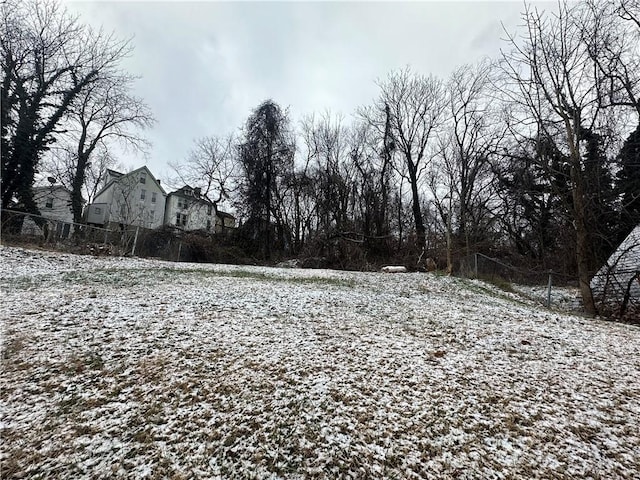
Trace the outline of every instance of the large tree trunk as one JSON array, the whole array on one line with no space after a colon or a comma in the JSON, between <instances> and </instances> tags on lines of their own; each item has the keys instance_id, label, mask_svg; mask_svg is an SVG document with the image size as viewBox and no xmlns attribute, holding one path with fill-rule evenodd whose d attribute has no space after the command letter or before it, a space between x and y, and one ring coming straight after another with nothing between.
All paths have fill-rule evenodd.
<instances>
[{"instance_id":1,"label":"large tree trunk","mask_svg":"<svg viewBox=\"0 0 640 480\"><path fill-rule=\"evenodd\" d=\"M268 164L266 170L266 222L265 245L265 259L270 261L271 255L271 240L270 236L271 222L270 223L271 215L271 189L272 159L272 142L269 138L268 145Z\"/></svg>"},{"instance_id":2,"label":"large tree trunk","mask_svg":"<svg viewBox=\"0 0 640 480\"><path fill-rule=\"evenodd\" d=\"M426 232L423 221L421 211L417 177L416 168L410 160L408 166L412 195L412 210L414 218L416 231L417 243L420 248L424 247L426 239Z\"/></svg>"},{"instance_id":3,"label":"large tree trunk","mask_svg":"<svg viewBox=\"0 0 640 480\"><path fill-rule=\"evenodd\" d=\"M72 186L71 206L72 208L74 223L82 223L82 187L84 185L88 156L80 151L79 150L76 168L76 172L73 179Z\"/></svg>"},{"instance_id":4,"label":"large tree trunk","mask_svg":"<svg viewBox=\"0 0 640 480\"><path fill-rule=\"evenodd\" d=\"M589 268L591 251L590 247L589 234L586 222L587 218L587 207L584 195L583 178L579 171L579 166L574 163L571 168L571 175L573 184L572 195L574 210L574 216L576 240L576 256L579 286L585 310L588 315L595 315L597 312L590 285L590 273Z\"/></svg>"},{"instance_id":5,"label":"large tree trunk","mask_svg":"<svg viewBox=\"0 0 640 480\"><path fill-rule=\"evenodd\" d=\"M586 314L595 315L597 311L590 286L590 259L591 253L589 233L587 227L587 207L587 200L585 196L584 175L581 164L580 143L580 132L581 118L576 114L572 119L566 113L562 115L568 142L571 164L570 169L571 191L573 206L573 217L576 239L576 260L578 271L578 282Z\"/></svg>"}]
</instances>

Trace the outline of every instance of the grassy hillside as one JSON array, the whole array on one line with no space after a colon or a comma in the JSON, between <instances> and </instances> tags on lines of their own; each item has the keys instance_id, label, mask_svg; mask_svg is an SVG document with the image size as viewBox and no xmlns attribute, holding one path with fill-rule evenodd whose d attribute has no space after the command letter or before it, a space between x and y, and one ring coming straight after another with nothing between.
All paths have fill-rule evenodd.
<instances>
[{"instance_id":1,"label":"grassy hillside","mask_svg":"<svg viewBox=\"0 0 640 480\"><path fill-rule=\"evenodd\" d=\"M2 343L1 478L636 478L640 463L640 328L552 312L524 297L485 284L426 274L384 274L169 263L137 259L83 257L2 247L2 259Z\"/></svg>"}]
</instances>

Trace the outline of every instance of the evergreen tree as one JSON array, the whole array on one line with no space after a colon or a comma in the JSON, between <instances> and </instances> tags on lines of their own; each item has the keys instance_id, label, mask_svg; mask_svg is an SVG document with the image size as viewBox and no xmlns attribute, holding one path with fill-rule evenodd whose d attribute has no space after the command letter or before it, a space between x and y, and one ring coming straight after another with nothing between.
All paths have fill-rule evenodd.
<instances>
[{"instance_id":1,"label":"evergreen tree","mask_svg":"<svg viewBox=\"0 0 640 480\"><path fill-rule=\"evenodd\" d=\"M617 158L620 168L617 175L616 182L616 192L619 196L622 202L621 223L621 230L619 239L624 237L634 228L640 223L640 124L630 135L629 135L619 153Z\"/></svg>"}]
</instances>

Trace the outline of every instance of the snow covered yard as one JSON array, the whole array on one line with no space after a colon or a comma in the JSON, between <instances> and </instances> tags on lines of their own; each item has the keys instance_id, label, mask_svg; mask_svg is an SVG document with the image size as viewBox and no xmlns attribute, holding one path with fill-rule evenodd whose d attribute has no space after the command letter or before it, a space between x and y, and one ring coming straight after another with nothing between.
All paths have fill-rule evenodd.
<instances>
[{"instance_id":1,"label":"snow covered yard","mask_svg":"<svg viewBox=\"0 0 640 480\"><path fill-rule=\"evenodd\" d=\"M544 310L532 301L474 282L425 274L389 274L166 263L154 260L85 257L0 247L1 273L2 362L0 431L2 478L434 478L629 478L640 478L640 327L612 324Z\"/></svg>"}]
</instances>

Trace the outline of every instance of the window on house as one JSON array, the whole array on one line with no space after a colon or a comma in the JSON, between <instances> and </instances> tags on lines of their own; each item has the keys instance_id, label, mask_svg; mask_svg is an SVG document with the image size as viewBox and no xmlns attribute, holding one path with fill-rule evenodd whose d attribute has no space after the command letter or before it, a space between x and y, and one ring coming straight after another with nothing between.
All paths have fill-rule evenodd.
<instances>
[{"instance_id":1,"label":"window on house","mask_svg":"<svg viewBox=\"0 0 640 480\"><path fill-rule=\"evenodd\" d=\"M142 174L140 177L140 183L142 184L146 184L146 174Z\"/></svg>"},{"instance_id":2,"label":"window on house","mask_svg":"<svg viewBox=\"0 0 640 480\"><path fill-rule=\"evenodd\" d=\"M211 230L211 220L207 220L206 230L209 231Z\"/></svg>"},{"instance_id":3,"label":"window on house","mask_svg":"<svg viewBox=\"0 0 640 480\"><path fill-rule=\"evenodd\" d=\"M208 215L211 215L212 213L212 205L208 205L207 212Z\"/></svg>"},{"instance_id":4,"label":"window on house","mask_svg":"<svg viewBox=\"0 0 640 480\"><path fill-rule=\"evenodd\" d=\"M99 207L94 207L94 214L99 215L102 213L102 209Z\"/></svg>"},{"instance_id":5,"label":"window on house","mask_svg":"<svg viewBox=\"0 0 640 480\"><path fill-rule=\"evenodd\" d=\"M156 203L157 197L157 192L152 192L151 202L154 203Z\"/></svg>"},{"instance_id":6,"label":"window on house","mask_svg":"<svg viewBox=\"0 0 640 480\"><path fill-rule=\"evenodd\" d=\"M53 208L53 198L48 198L46 199L45 208Z\"/></svg>"},{"instance_id":7,"label":"window on house","mask_svg":"<svg viewBox=\"0 0 640 480\"><path fill-rule=\"evenodd\" d=\"M146 196L146 191L147 190L143 189L142 188L140 198L141 200L145 200Z\"/></svg>"},{"instance_id":8,"label":"window on house","mask_svg":"<svg viewBox=\"0 0 640 480\"><path fill-rule=\"evenodd\" d=\"M182 227L186 226L187 222L187 215L185 214L177 213L176 220L176 226L182 226Z\"/></svg>"}]
</instances>

